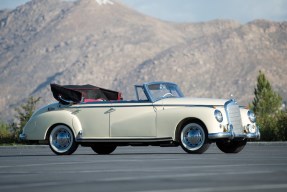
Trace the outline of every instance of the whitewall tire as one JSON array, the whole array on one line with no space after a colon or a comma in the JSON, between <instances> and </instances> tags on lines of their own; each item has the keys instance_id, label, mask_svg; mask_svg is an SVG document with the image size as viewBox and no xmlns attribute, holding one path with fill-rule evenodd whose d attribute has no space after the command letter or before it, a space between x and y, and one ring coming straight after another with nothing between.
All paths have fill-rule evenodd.
<instances>
[{"instance_id":1,"label":"whitewall tire","mask_svg":"<svg viewBox=\"0 0 287 192\"><path fill-rule=\"evenodd\" d=\"M51 149L55 154L60 155L69 155L75 152L78 147L78 145L75 141L75 138L73 133L70 128L65 125L58 125L52 129L49 136L49 145Z\"/></svg>"},{"instance_id":2,"label":"whitewall tire","mask_svg":"<svg viewBox=\"0 0 287 192\"><path fill-rule=\"evenodd\" d=\"M180 134L180 144L184 151L191 154L200 154L205 152L209 147L210 143L208 143L208 139L207 132L205 128L205 127L198 123L189 123L182 127Z\"/></svg>"}]
</instances>

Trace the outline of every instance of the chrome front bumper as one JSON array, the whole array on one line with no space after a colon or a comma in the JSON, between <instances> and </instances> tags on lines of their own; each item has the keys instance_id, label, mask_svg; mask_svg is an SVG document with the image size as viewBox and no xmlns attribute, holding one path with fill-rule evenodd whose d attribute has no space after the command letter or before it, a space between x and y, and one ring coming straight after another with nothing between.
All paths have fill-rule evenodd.
<instances>
[{"instance_id":1,"label":"chrome front bumper","mask_svg":"<svg viewBox=\"0 0 287 192\"><path fill-rule=\"evenodd\" d=\"M258 129L257 130L255 133L236 134L232 131L228 132L224 132L214 133L208 134L208 138L211 139L230 139L239 138L250 139L259 140L260 138L260 133Z\"/></svg>"}]
</instances>

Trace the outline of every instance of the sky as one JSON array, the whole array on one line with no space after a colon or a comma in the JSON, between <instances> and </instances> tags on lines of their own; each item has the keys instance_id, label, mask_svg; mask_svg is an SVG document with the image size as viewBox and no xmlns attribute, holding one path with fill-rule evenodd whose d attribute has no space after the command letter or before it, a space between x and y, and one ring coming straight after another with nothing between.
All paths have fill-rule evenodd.
<instances>
[{"instance_id":1,"label":"sky","mask_svg":"<svg viewBox=\"0 0 287 192\"><path fill-rule=\"evenodd\" d=\"M287 0L120 0L125 4L143 13L159 19L176 22L199 22L217 19L230 19L239 21L243 24L256 19L265 19L275 21L287 21ZM29 0L0 0L0 9L8 8L12 9L28 1Z\"/></svg>"}]
</instances>

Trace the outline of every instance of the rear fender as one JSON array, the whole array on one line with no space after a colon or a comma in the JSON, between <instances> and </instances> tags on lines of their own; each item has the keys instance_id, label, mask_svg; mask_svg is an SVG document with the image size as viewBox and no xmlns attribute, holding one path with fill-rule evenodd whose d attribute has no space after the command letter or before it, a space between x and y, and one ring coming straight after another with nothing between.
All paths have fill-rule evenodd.
<instances>
[{"instance_id":1,"label":"rear fender","mask_svg":"<svg viewBox=\"0 0 287 192\"><path fill-rule=\"evenodd\" d=\"M32 119L31 119L29 123L25 128L25 132L27 136L27 140L46 140L49 135L49 131L57 125L62 124L63 124L71 128L72 132L73 132L75 137L77 136L77 135L82 129L81 125L77 117L72 114L71 112L62 110L60 111L52 111L40 114Z\"/></svg>"}]
</instances>

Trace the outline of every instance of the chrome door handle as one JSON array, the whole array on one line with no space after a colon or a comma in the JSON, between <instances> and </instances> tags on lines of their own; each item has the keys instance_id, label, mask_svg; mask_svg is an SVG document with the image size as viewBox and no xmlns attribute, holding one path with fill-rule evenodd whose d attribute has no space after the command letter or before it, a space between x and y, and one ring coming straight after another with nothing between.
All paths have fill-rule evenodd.
<instances>
[{"instance_id":1,"label":"chrome door handle","mask_svg":"<svg viewBox=\"0 0 287 192\"><path fill-rule=\"evenodd\" d=\"M109 110L105 112L105 114L114 112L116 110L114 108L110 108Z\"/></svg>"}]
</instances>

